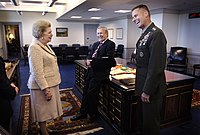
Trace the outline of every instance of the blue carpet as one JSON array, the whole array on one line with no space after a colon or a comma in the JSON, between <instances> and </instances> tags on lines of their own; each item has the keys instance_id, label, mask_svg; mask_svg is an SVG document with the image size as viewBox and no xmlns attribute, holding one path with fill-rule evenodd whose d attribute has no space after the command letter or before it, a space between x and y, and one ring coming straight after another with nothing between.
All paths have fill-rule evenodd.
<instances>
[{"instance_id":1,"label":"blue carpet","mask_svg":"<svg viewBox=\"0 0 200 135\"><path fill-rule=\"evenodd\" d=\"M65 88L69 88L69 87L73 88L74 87L75 79L75 65L73 64L66 64L64 65L59 65L59 68L61 76L61 82L60 87L61 89Z\"/></svg>"}]
</instances>

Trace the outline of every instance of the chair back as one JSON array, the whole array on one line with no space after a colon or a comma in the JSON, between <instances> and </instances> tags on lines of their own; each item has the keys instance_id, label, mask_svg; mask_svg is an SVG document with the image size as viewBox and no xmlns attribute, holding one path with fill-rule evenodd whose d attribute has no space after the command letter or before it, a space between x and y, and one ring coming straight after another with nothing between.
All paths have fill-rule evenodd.
<instances>
[{"instance_id":1,"label":"chair back","mask_svg":"<svg viewBox=\"0 0 200 135\"><path fill-rule=\"evenodd\" d=\"M167 59L167 70L168 70L181 73L186 73L187 71L187 65L188 61L187 56L187 48L183 47L171 47L170 54Z\"/></svg>"},{"instance_id":2,"label":"chair back","mask_svg":"<svg viewBox=\"0 0 200 135\"><path fill-rule=\"evenodd\" d=\"M80 46L78 50L78 54L81 55L88 55L89 51L89 47L87 46Z\"/></svg>"},{"instance_id":3,"label":"chair back","mask_svg":"<svg viewBox=\"0 0 200 135\"><path fill-rule=\"evenodd\" d=\"M123 53L124 49L124 45L120 44L117 46L117 52L119 53Z\"/></svg>"},{"instance_id":4,"label":"chair back","mask_svg":"<svg viewBox=\"0 0 200 135\"><path fill-rule=\"evenodd\" d=\"M64 61L73 61L77 58L77 54L76 47L69 46L67 47L63 50L64 56Z\"/></svg>"},{"instance_id":5,"label":"chair back","mask_svg":"<svg viewBox=\"0 0 200 135\"><path fill-rule=\"evenodd\" d=\"M86 59L89 53L89 47L87 46L80 46L78 50L78 55L80 59Z\"/></svg>"},{"instance_id":6,"label":"chair back","mask_svg":"<svg viewBox=\"0 0 200 135\"><path fill-rule=\"evenodd\" d=\"M73 47L79 48L80 46L80 44L72 44L72 48Z\"/></svg>"},{"instance_id":7,"label":"chair back","mask_svg":"<svg viewBox=\"0 0 200 135\"><path fill-rule=\"evenodd\" d=\"M56 55L57 56L61 56L63 52L62 53L62 48L60 47L52 47L52 49Z\"/></svg>"},{"instance_id":8,"label":"chair back","mask_svg":"<svg viewBox=\"0 0 200 135\"><path fill-rule=\"evenodd\" d=\"M63 50L69 45L65 44L59 44L59 48L60 46Z\"/></svg>"},{"instance_id":9,"label":"chair back","mask_svg":"<svg viewBox=\"0 0 200 135\"><path fill-rule=\"evenodd\" d=\"M186 64L187 54L187 48L181 47L171 47L170 56L169 55L170 60L169 63L176 64Z\"/></svg>"},{"instance_id":10,"label":"chair back","mask_svg":"<svg viewBox=\"0 0 200 135\"><path fill-rule=\"evenodd\" d=\"M64 54L67 55L75 55L76 53L76 48L71 46L69 46L64 49Z\"/></svg>"},{"instance_id":11,"label":"chair back","mask_svg":"<svg viewBox=\"0 0 200 135\"><path fill-rule=\"evenodd\" d=\"M124 49L124 45L123 44L119 44L117 47L117 49L115 53L115 57L119 57L122 58L123 56Z\"/></svg>"},{"instance_id":12,"label":"chair back","mask_svg":"<svg viewBox=\"0 0 200 135\"><path fill-rule=\"evenodd\" d=\"M52 47L52 49L57 57L59 63L62 63L63 61L63 51L62 47Z\"/></svg>"}]
</instances>

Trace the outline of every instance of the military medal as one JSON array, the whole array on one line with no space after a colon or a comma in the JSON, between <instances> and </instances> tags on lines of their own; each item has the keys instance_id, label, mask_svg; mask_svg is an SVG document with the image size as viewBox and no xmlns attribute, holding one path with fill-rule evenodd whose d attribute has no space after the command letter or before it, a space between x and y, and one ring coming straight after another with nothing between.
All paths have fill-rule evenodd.
<instances>
[{"instance_id":1,"label":"military medal","mask_svg":"<svg viewBox=\"0 0 200 135\"><path fill-rule=\"evenodd\" d=\"M145 55L143 54L145 53L141 52L139 53L140 57L143 57Z\"/></svg>"}]
</instances>

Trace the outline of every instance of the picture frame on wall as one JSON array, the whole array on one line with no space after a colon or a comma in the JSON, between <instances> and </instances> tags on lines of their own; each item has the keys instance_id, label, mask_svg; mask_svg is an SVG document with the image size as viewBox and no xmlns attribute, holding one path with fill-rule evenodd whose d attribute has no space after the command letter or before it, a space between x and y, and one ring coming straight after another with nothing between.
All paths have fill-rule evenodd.
<instances>
[{"instance_id":1,"label":"picture frame on wall","mask_svg":"<svg viewBox=\"0 0 200 135\"><path fill-rule=\"evenodd\" d=\"M112 29L108 29L108 37L109 39L113 39L114 33L114 29L110 28Z\"/></svg>"},{"instance_id":2,"label":"picture frame on wall","mask_svg":"<svg viewBox=\"0 0 200 135\"><path fill-rule=\"evenodd\" d=\"M116 28L116 39L123 39L123 28Z\"/></svg>"},{"instance_id":3,"label":"picture frame on wall","mask_svg":"<svg viewBox=\"0 0 200 135\"><path fill-rule=\"evenodd\" d=\"M68 37L68 28L56 28L56 37Z\"/></svg>"}]
</instances>

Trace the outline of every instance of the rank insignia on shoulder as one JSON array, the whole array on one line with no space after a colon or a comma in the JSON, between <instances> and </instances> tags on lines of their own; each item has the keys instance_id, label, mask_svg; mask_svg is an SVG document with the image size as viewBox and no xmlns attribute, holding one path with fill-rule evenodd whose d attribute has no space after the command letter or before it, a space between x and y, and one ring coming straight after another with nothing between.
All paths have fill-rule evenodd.
<instances>
[{"instance_id":1,"label":"rank insignia on shoulder","mask_svg":"<svg viewBox=\"0 0 200 135\"><path fill-rule=\"evenodd\" d=\"M154 27L151 29L155 31L157 29Z\"/></svg>"}]
</instances>

